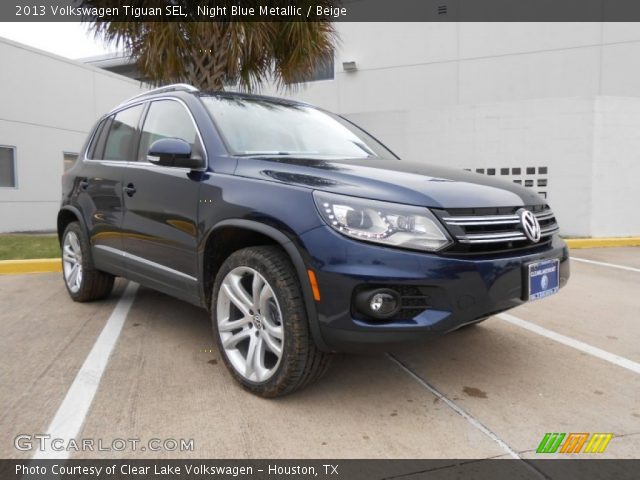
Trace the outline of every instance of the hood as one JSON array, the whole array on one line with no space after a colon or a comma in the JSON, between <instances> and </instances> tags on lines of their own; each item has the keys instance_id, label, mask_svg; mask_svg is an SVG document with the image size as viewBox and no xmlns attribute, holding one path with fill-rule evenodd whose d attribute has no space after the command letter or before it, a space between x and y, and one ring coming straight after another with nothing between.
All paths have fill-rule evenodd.
<instances>
[{"instance_id":1,"label":"hood","mask_svg":"<svg viewBox=\"0 0 640 480\"><path fill-rule=\"evenodd\" d=\"M238 159L235 175L273 181L341 194L386 201L437 208L462 208L507 207L546 204L545 200L532 191L514 183L483 175L450 168L397 160L375 158L357 159L315 159L281 156L277 157L247 157Z\"/></svg>"}]
</instances>

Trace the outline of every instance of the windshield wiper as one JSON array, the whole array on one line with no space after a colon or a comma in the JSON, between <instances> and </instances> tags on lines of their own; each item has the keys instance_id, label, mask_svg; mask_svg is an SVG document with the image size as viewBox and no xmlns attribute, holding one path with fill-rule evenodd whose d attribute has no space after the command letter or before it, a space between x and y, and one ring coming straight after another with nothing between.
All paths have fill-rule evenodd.
<instances>
[{"instance_id":1,"label":"windshield wiper","mask_svg":"<svg viewBox=\"0 0 640 480\"><path fill-rule=\"evenodd\" d=\"M244 157L257 156L286 156L294 154L302 153L304 152L297 152L277 151L258 151L254 152L246 152L235 154L234 156Z\"/></svg>"}]
</instances>

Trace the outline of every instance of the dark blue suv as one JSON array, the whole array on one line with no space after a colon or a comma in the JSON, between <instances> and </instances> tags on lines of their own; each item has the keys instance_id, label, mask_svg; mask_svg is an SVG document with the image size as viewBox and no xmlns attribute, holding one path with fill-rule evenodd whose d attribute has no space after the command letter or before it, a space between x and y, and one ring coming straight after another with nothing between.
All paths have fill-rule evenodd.
<instances>
[{"instance_id":1,"label":"dark blue suv","mask_svg":"<svg viewBox=\"0 0 640 480\"><path fill-rule=\"evenodd\" d=\"M170 85L132 98L99 120L74 166L63 176L63 199L57 222L63 254L64 281L74 301L96 300L108 296L118 275L210 310L216 341L227 367L246 389L268 398L289 393L319 378L327 369L332 352L369 348L449 332L532 300L555 293L569 278L568 248L559 237L555 217L544 200L529 189L472 173L403 161L374 138L344 118L302 103L242 94L201 92L187 85Z\"/></svg>"}]
</instances>

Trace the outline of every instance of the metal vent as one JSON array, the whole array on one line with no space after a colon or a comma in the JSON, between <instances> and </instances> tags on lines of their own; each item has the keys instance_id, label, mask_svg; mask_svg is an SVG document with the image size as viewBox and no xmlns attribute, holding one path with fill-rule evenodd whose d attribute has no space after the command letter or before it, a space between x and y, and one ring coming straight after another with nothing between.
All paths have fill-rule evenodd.
<instances>
[{"instance_id":1,"label":"metal vent","mask_svg":"<svg viewBox=\"0 0 640 480\"><path fill-rule=\"evenodd\" d=\"M537 167L513 167L491 168L465 168L464 170L477 173L513 181L513 182L535 190L540 195L544 198L548 198L548 193L549 179L547 166L539 166Z\"/></svg>"}]
</instances>

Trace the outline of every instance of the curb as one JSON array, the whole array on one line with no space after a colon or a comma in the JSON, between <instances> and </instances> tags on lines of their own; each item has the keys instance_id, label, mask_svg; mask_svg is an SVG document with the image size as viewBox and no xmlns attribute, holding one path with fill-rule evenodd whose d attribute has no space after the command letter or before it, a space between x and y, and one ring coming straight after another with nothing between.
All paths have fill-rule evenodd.
<instances>
[{"instance_id":1,"label":"curb","mask_svg":"<svg viewBox=\"0 0 640 480\"><path fill-rule=\"evenodd\" d=\"M23 274L36 273L59 272L62 270L61 258L54 258L52 259L39 259L17 260L8 260L0 261L0 275Z\"/></svg>"},{"instance_id":2,"label":"curb","mask_svg":"<svg viewBox=\"0 0 640 480\"><path fill-rule=\"evenodd\" d=\"M620 237L616 238L564 238L569 248L574 249L594 248L619 247L640 246L640 237Z\"/></svg>"}]
</instances>

